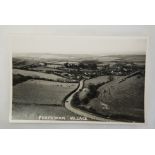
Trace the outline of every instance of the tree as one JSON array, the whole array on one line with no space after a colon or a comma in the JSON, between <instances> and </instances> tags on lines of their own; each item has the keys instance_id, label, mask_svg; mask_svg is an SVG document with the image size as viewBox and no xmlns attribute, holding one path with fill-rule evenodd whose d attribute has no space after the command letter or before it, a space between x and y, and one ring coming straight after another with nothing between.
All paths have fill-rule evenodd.
<instances>
[{"instance_id":1,"label":"tree","mask_svg":"<svg viewBox=\"0 0 155 155\"><path fill-rule=\"evenodd\" d=\"M80 62L82 63L79 63L79 68L80 68L84 69L85 67L84 63Z\"/></svg>"},{"instance_id":2,"label":"tree","mask_svg":"<svg viewBox=\"0 0 155 155\"><path fill-rule=\"evenodd\" d=\"M69 67L68 64L69 63L64 63L64 65L67 69Z\"/></svg>"},{"instance_id":3,"label":"tree","mask_svg":"<svg viewBox=\"0 0 155 155\"><path fill-rule=\"evenodd\" d=\"M114 79L112 75L109 75L108 79L109 81L113 81Z\"/></svg>"},{"instance_id":4,"label":"tree","mask_svg":"<svg viewBox=\"0 0 155 155\"><path fill-rule=\"evenodd\" d=\"M80 105L80 103L79 94L77 93L75 93L72 99L72 104L74 104L76 106Z\"/></svg>"},{"instance_id":5,"label":"tree","mask_svg":"<svg viewBox=\"0 0 155 155\"><path fill-rule=\"evenodd\" d=\"M92 84L89 84L88 88L90 91L88 95L89 98L94 98L97 94L97 89L96 85Z\"/></svg>"}]
</instances>

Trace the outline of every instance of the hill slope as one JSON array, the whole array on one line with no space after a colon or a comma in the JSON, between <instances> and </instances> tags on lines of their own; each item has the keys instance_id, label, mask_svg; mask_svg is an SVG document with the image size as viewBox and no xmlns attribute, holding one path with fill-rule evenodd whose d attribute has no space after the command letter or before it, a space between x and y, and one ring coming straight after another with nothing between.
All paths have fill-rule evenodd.
<instances>
[{"instance_id":1,"label":"hill slope","mask_svg":"<svg viewBox=\"0 0 155 155\"><path fill-rule=\"evenodd\" d=\"M88 105L94 109L95 113L105 116L120 120L131 121L143 122L144 120L144 75L140 75L136 74L138 75L131 76L120 82L120 80L115 80L102 86L98 89L99 93L98 97L95 98L91 100L88 104Z\"/></svg>"}]
</instances>

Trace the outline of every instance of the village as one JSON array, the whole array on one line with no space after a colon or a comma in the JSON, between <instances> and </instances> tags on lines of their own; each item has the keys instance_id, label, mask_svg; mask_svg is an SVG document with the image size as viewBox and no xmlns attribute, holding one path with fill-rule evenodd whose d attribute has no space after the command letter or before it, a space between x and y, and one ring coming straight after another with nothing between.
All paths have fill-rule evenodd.
<instances>
[{"instance_id":1,"label":"village","mask_svg":"<svg viewBox=\"0 0 155 155\"><path fill-rule=\"evenodd\" d=\"M39 62L28 65L18 67L18 69L33 71L35 71L50 74L54 74L68 79L74 81L79 81L82 79L89 79L94 78L100 76L112 75L117 76L124 76L128 75L137 71L144 71L144 65L140 66L131 62L111 62L106 64L102 63L98 63L91 61L85 61L83 62L61 62L56 63L50 62Z\"/></svg>"}]
</instances>

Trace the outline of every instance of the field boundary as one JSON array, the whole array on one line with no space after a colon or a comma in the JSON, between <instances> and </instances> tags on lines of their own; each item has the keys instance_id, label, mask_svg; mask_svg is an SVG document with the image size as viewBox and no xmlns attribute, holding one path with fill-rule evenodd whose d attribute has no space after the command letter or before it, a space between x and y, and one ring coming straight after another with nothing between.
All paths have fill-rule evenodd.
<instances>
[{"instance_id":1,"label":"field boundary","mask_svg":"<svg viewBox=\"0 0 155 155\"><path fill-rule=\"evenodd\" d=\"M62 101L63 106L65 106L65 102L68 97L73 93L76 92L77 88L78 89L80 85L80 83L78 83L78 86L73 90L64 97Z\"/></svg>"},{"instance_id":2,"label":"field boundary","mask_svg":"<svg viewBox=\"0 0 155 155\"><path fill-rule=\"evenodd\" d=\"M33 105L46 106L63 106L60 104L45 104L31 103L22 103L22 104L17 102L13 102L13 104L18 105L25 105L30 106L28 105Z\"/></svg>"},{"instance_id":3,"label":"field boundary","mask_svg":"<svg viewBox=\"0 0 155 155\"><path fill-rule=\"evenodd\" d=\"M120 80L118 83L120 83L131 77L142 73L139 71L137 71L133 73Z\"/></svg>"}]
</instances>

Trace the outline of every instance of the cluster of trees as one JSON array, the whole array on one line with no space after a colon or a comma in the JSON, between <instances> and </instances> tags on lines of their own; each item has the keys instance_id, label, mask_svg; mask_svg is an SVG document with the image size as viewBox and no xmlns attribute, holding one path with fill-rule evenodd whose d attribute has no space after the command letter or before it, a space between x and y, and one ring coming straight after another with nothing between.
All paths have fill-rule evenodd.
<instances>
[{"instance_id":1,"label":"cluster of trees","mask_svg":"<svg viewBox=\"0 0 155 155\"><path fill-rule=\"evenodd\" d=\"M97 69L97 64L92 62L93 63L87 63L81 62L78 64L70 63L66 63L63 65L67 68L80 69L89 69L93 70Z\"/></svg>"},{"instance_id":2,"label":"cluster of trees","mask_svg":"<svg viewBox=\"0 0 155 155\"><path fill-rule=\"evenodd\" d=\"M74 106L78 107L81 103L80 99L79 98L79 92L75 93L73 97L71 102Z\"/></svg>"},{"instance_id":3,"label":"cluster of trees","mask_svg":"<svg viewBox=\"0 0 155 155\"><path fill-rule=\"evenodd\" d=\"M128 75L139 70L143 70L141 68L133 63L128 63L124 62L124 63L119 62L111 66L109 65L111 64L108 64L102 67L99 72L101 73L99 74L106 75Z\"/></svg>"},{"instance_id":4,"label":"cluster of trees","mask_svg":"<svg viewBox=\"0 0 155 155\"><path fill-rule=\"evenodd\" d=\"M89 91L84 98L80 99L79 97L79 93L81 92L77 92L74 96L72 100L72 102L75 106L84 105L88 104L89 101L91 101L89 100L94 98L97 97L98 93L97 88L97 86L93 84L90 84L88 87Z\"/></svg>"},{"instance_id":5,"label":"cluster of trees","mask_svg":"<svg viewBox=\"0 0 155 155\"><path fill-rule=\"evenodd\" d=\"M97 68L97 63L92 61L91 62L83 61L78 64L70 63L66 63L63 65L67 68L76 69L76 73L74 70L72 74L78 74L91 77L91 78L93 77L105 75L128 75L139 70L143 70L141 69L136 65L134 63L118 62L115 64L111 66L110 65L110 64L105 65L99 68ZM84 70L79 70L82 69ZM90 71L86 71L89 70L90 70ZM92 73L91 71L92 70Z\"/></svg>"},{"instance_id":6,"label":"cluster of trees","mask_svg":"<svg viewBox=\"0 0 155 155\"><path fill-rule=\"evenodd\" d=\"M16 84L24 82L30 79L32 79L32 77L30 76L25 76L18 74L14 75L13 76L13 85L17 85Z\"/></svg>"},{"instance_id":7,"label":"cluster of trees","mask_svg":"<svg viewBox=\"0 0 155 155\"><path fill-rule=\"evenodd\" d=\"M72 102L75 106L84 105L88 104L89 101L94 98L98 96L99 92L98 93L98 88L103 85L114 80L113 76L111 75L109 75L108 80L107 82L103 82L95 85L93 84L89 84L87 89L89 90L84 98L80 99L79 95L82 90L76 93L73 97Z\"/></svg>"}]
</instances>

